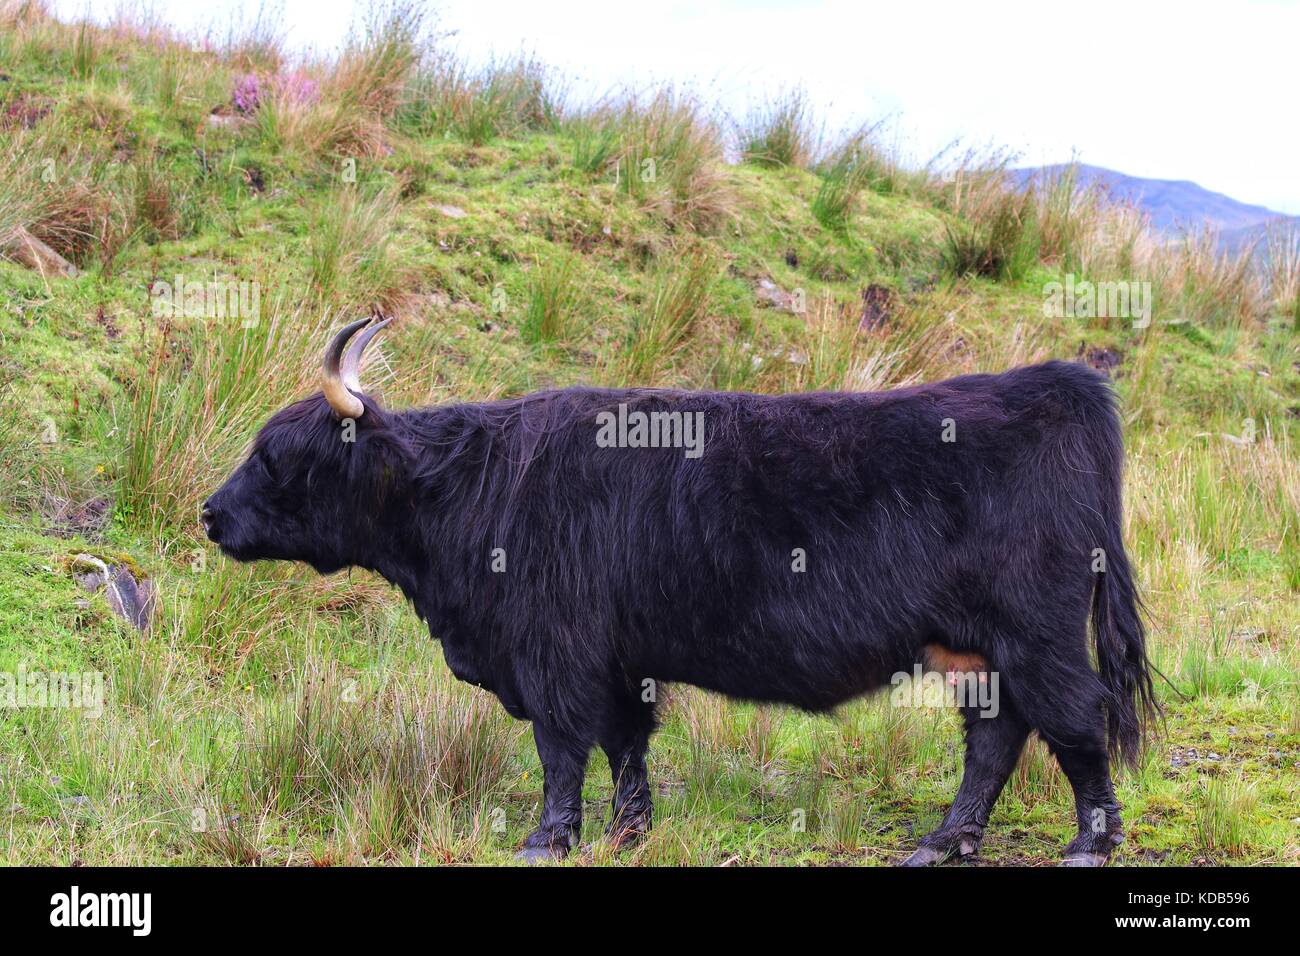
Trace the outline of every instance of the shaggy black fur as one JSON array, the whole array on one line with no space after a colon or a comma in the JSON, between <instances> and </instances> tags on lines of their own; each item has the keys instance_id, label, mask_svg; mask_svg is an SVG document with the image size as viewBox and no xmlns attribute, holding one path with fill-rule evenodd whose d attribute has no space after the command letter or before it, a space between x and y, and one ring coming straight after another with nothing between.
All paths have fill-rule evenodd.
<instances>
[{"instance_id":1,"label":"shaggy black fur","mask_svg":"<svg viewBox=\"0 0 1300 956\"><path fill-rule=\"evenodd\" d=\"M1153 703L1135 586L1121 539L1121 433L1108 383L1083 365L1052 363L880 393L748 394L578 388L537 393L513 400L393 413L368 396L353 441L321 395L288 406L263 427L250 457L208 502L209 535L236 560L303 560L325 574L351 565L372 569L400 587L441 642L453 673L496 694L512 716L531 721L545 773L544 810L525 851L564 853L579 834L582 773L593 745L607 752L615 779L613 837L620 843L650 827L651 799L643 759L655 722L656 682L685 682L737 697L824 711L911 672L927 644L983 656L1000 678L1000 715L990 719L968 709L966 773L951 811L908 862L924 863L977 850L989 813L1031 730L1045 738L1075 790L1080 830L1066 853L1072 861L1099 863L1123 835L1108 770L1108 752L1135 758ZM638 410L703 412L704 454L690 459L681 448L598 448L596 415L621 403ZM1091 613L1097 669L1090 662L1088 622Z\"/></svg>"}]
</instances>

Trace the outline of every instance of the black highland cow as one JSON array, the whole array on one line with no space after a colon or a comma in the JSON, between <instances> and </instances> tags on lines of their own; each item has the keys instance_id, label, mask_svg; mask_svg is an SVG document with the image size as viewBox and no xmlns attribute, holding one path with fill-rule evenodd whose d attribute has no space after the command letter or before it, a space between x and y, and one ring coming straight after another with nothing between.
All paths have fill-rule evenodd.
<instances>
[{"instance_id":1,"label":"black highland cow","mask_svg":"<svg viewBox=\"0 0 1300 956\"><path fill-rule=\"evenodd\" d=\"M326 353L324 393L289 405L263 427L250 456L205 504L202 518L210 538L235 560L302 560L323 574L360 565L398 585L443 645L446 661L459 678L491 690L514 717L531 721L545 776L543 815L520 855L532 859L566 854L579 834L583 772L593 744L605 750L615 782L610 838L617 846L649 829L652 809L644 756L655 725L654 682L684 682L740 698L823 711L884 685L922 662L939 671L983 670L1000 678L996 717L966 702L966 769L952 808L906 862L921 865L977 852L992 807L1033 730L1047 742L1075 791L1079 833L1066 849L1067 863L1100 864L1123 836L1108 766L1110 756L1136 757L1154 700L1135 588L1121 537L1121 433L1108 383L1083 365L1055 362L880 393L753 394L571 388L489 403L390 412L362 393L356 376L363 348L384 323L359 321L339 332ZM698 447L613 447L601 429L640 412L663 429L678 412L703 425ZM620 445L650 445L642 434Z\"/></svg>"}]
</instances>

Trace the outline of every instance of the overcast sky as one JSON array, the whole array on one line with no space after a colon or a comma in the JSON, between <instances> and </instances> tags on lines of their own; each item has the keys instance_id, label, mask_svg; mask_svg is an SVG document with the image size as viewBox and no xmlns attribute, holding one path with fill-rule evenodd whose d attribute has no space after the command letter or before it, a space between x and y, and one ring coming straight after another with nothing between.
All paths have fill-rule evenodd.
<instances>
[{"instance_id":1,"label":"overcast sky","mask_svg":"<svg viewBox=\"0 0 1300 956\"><path fill-rule=\"evenodd\" d=\"M1142 177L1191 180L1237 199L1300 215L1300 124L1296 120L1297 39L1300 35L1300 3L1289 0L1226 0L1220 3L1091 0L1073 3L808 0L654 0L650 2L595 0L447 0L435 6L442 30L456 32L450 42L471 58L528 50L572 78L578 90L604 91L623 83L686 82L733 112L783 87L803 85L833 127L887 117L894 118L903 152L924 161L957 137L971 145L999 144L1018 152L1026 165L1078 159ZM279 11L291 46L334 49L362 7L344 0L268 0L268 8ZM149 5L164 19L190 29L225 22L234 11L256 12L258 0L153 0ZM63 17L80 16L86 0L56 0ZM123 0L90 0L96 18L108 16Z\"/></svg>"}]
</instances>

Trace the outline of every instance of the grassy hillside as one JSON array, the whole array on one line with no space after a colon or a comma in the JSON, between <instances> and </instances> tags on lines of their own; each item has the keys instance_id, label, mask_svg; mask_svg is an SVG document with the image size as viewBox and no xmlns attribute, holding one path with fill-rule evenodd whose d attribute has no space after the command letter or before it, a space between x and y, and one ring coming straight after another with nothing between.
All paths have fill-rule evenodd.
<instances>
[{"instance_id":1,"label":"grassy hillside","mask_svg":"<svg viewBox=\"0 0 1300 956\"><path fill-rule=\"evenodd\" d=\"M271 411L313 390L327 333L374 308L396 318L365 368L365 382L393 406L477 399L578 382L751 390L873 389L1062 356L1108 367L1124 404L1128 449L1126 536L1146 594L1168 725L1139 768L1119 778L1129 835L1116 863L1295 863L1300 849L1300 646L1300 255L1279 241L1264 277L1199 240L1162 246L1134 213L1074 189L1068 173L1026 197L1008 190L1000 159L967 154L927 170L903 169L868 127L827 142L797 91L733 121L677 89L628 92L594 105L568 102L545 67L529 58L469 66L431 44L417 8L389 8L330 62L289 62L273 28L195 43L148 23L58 24L34 4L0 3L0 32L0 376L0 672L103 672L107 688L102 716L65 708L0 709L0 860L14 864L506 862L538 816L542 774L529 736L491 698L453 680L429 637L394 588L362 571L321 578L302 567L233 565L204 542L195 514ZM591 761L582 864L894 862L939 820L960 779L961 743L954 713L861 701L828 718L736 703L675 687L650 757L658 803L655 832L638 848L614 856L600 840L611 790L603 760ZM1053 863L1075 827L1068 785L1036 740L996 809L983 852L985 862ZM155 624L142 636L73 580L81 554L134 568L158 590ZM1067 278L1150 283L1151 317L1050 314L1050 289ZM240 315L166 306L176 283L247 292ZM32 239L77 268L74 278L22 264Z\"/></svg>"}]
</instances>

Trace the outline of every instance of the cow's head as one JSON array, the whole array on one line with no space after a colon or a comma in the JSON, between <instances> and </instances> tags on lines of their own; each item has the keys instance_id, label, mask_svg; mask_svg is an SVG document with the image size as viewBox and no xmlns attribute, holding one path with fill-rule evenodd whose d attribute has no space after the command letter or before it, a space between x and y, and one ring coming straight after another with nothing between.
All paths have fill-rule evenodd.
<instances>
[{"instance_id":1,"label":"cow's head","mask_svg":"<svg viewBox=\"0 0 1300 956\"><path fill-rule=\"evenodd\" d=\"M367 548L390 517L407 471L402 443L394 436L392 421L374 400L362 394L358 374L363 349L388 320L351 323L334 337L325 353L322 393L290 405L274 415L258 434L250 455L202 506L200 519L209 538L228 555L242 562L269 559L304 561L323 574L363 561Z\"/></svg>"}]
</instances>

